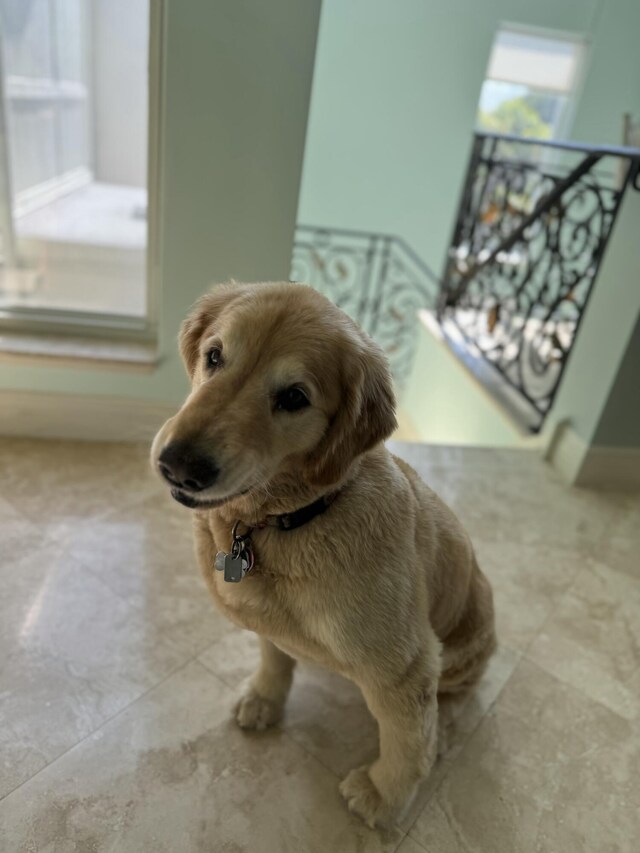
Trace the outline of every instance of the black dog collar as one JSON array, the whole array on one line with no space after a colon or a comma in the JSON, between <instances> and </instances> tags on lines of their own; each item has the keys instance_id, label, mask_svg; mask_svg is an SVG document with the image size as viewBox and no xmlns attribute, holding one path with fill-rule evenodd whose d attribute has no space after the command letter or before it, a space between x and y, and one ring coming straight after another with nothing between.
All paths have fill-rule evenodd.
<instances>
[{"instance_id":1,"label":"black dog collar","mask_svg":"<svg viewBox=\"0 0 640 853\"><path fill-rule=\"evenodd\" d=\"M254 525L255 529L263 529L268 526L273 527L285 531L292 530L302 526L310 521L317 516L325 512L337 496L338 492L336 491L320 498L312 503L293 512L284 514L267 516L264 520Z\"/></svg>"},{"instance_id":2,"label":"black dog collar","mask_svg":"<svg viewBox=\"0 0 640 853\"><path fill-rule=\"evenodd\" d=\"M242 580L244 576L251 573L255 566L255 555L251 538L252 531L272 527L285 531L290 531L302 526L327 510L338 494L337 491L324 496L308 505L290 513L268 516L262 521L252 526L238 520L233 527L231 552L227 553L223 551L217 553L214 566L216 570L224 572L224 581L236 583ZM243 534L238 533L238 528L242 524L247 528L247 532Z\"/></svg>"}]
</instances>

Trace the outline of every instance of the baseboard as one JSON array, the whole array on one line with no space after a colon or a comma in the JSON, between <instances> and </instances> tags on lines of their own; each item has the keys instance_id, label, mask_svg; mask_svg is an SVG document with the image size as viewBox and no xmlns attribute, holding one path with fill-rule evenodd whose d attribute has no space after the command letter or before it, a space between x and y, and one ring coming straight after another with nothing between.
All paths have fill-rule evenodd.
<instances>
[{"instance_id":1,"label":"baseboard","mask_svg":"<svg viewBox=\"0 0 640 853\"><path fill-rule=\"evenodd\" d=\"M586 455L575 485L587 487L608 488L627 490L640 490L640 448L620 448L601 446L595 446L590 448Z\"/></svg>"},{"instance_id":2,"label":"baseboard","mask_svg":"<svg viewBox=\"0 0 640 853\"><path fill-rule=\"evenodd\" d=\"M176 412L177 404L128 398L93 395L52 394L5 390L0 392L0 436L10 436L101 441L149 441L165 420Z\"/></svg>"},{"instance_id":3,"label":"baseboard","mask_svg":"<svg viewBox=\"0 0 640 853\"><path fill-rule=\"evenodd\" d=\"M574 485L578 476L588 449L588 445L571 426L569 421L565 419L548 427L545 431L547 438L547 445L543 456L558 472L563 480L570 485Z\"/></svg>"},{"instance_id":4,"label":"baseboard","mask_svg":"<svg viewBox=\"0 0 640 853\"><path fill-rule=\"evenodd\" d=\"M640 448L623 448L593 445L588 445L577 433L567 421L562 421L553 427L545 453L546 460L555 468L566 483L580 487L631 490L640 489Z\"/></svg>"}]
</instances>

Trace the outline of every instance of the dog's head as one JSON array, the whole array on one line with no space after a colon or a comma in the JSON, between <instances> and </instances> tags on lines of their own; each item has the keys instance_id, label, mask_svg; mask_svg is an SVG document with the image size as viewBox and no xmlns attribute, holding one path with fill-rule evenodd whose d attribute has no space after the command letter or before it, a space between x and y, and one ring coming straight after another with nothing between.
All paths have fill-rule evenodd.
<instances>
[{"instance_id":1,"label":"dog's head","mask_svg":"<svg viewBox=\"0 0 640 853\"><path fill-rule=\"evenodd\" d=\"M395 401L386 360L381 350L339 309L307 285L283 283L249 285L235 284L218 286L198 301L180 331L180 350L191 379L192 391L179 412L165 423L152 444L152 463L171 487L173 496L186 506L203 508L219 505L238 495L266 489L280 475L295 475L311 486L323 487L340 483L357 457L391 434L395 427Z\"/></svg>"}]
</instances>

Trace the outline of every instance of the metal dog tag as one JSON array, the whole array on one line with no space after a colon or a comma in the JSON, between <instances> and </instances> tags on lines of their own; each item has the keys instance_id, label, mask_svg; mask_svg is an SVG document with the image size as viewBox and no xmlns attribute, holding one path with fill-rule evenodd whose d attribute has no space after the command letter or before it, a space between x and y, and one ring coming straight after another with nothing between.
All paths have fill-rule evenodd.
<instances>
[{"instance_id":1,"label":"metal dog tag","mask_svg":"<svg viewBox=\"0 0 640 853\"><path fill-rule=\"evenodd\" d=\"M246 561L243 560L241 555L235 556L227 554L224 559L224 578L225 582L237 583L242 580L246 566Z\"/></svg>"},{"instance_id":2,"label":"metal dog tag","mask_svg":"<svg viewBox=\"0 0 640 853\"><path fill-rule=\"evenodd\" d=\"M216 554L214 566L217 571L224 571L224 582L229 582L236 583L242 580L249 567L249 561L244 557L242 553L235 556L221 551Z\"/></svg>"},{"instance_id":3,"label":"metal dog tag","mask_svg":"<svg viewBox=\"0 0 640 853\"><path fill-rule=\"evenodd\" d=\"M233 539L231 553L220 551L216 554L214 565L215 571L224 571L224 582L239 583L245 575L253 571L255 564L255 556L250 537L251 528L245 535L238 535L238 527L241 521L237 521L233 528L232 535Z\"/></svg>"}]
</instances>

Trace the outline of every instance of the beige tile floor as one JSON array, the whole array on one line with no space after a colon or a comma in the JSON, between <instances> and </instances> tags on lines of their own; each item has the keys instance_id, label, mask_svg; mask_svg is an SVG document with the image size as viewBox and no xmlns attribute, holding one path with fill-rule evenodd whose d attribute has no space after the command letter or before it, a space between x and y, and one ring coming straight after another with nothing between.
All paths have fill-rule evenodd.
<instances>
[{"instance_id":1,"label":"beige tile floor","mask_svg":"<svg viewBox=\"0 0 640 853\"><path fill-rule=\"evenodd\" d=\"M441 757L406 820L384 834L368 830L346 811L336 788L342 774L376 754L376 727L355 687L334 675L301 667L282 726L263 734L243 734L230 719L229 708L256 659L255 638L226 624L210 603L192 557L189 511L171 502L147 470L146 449L139 446L0 440L0 851L64 853L185 853L395 851L402 853L607 853L640 850L640 497L567 490L530 452L397 446L459 514L473 535L482 565L494 584L501 647L479 689L458 710Z\"/></svg>"}]
</instances>

